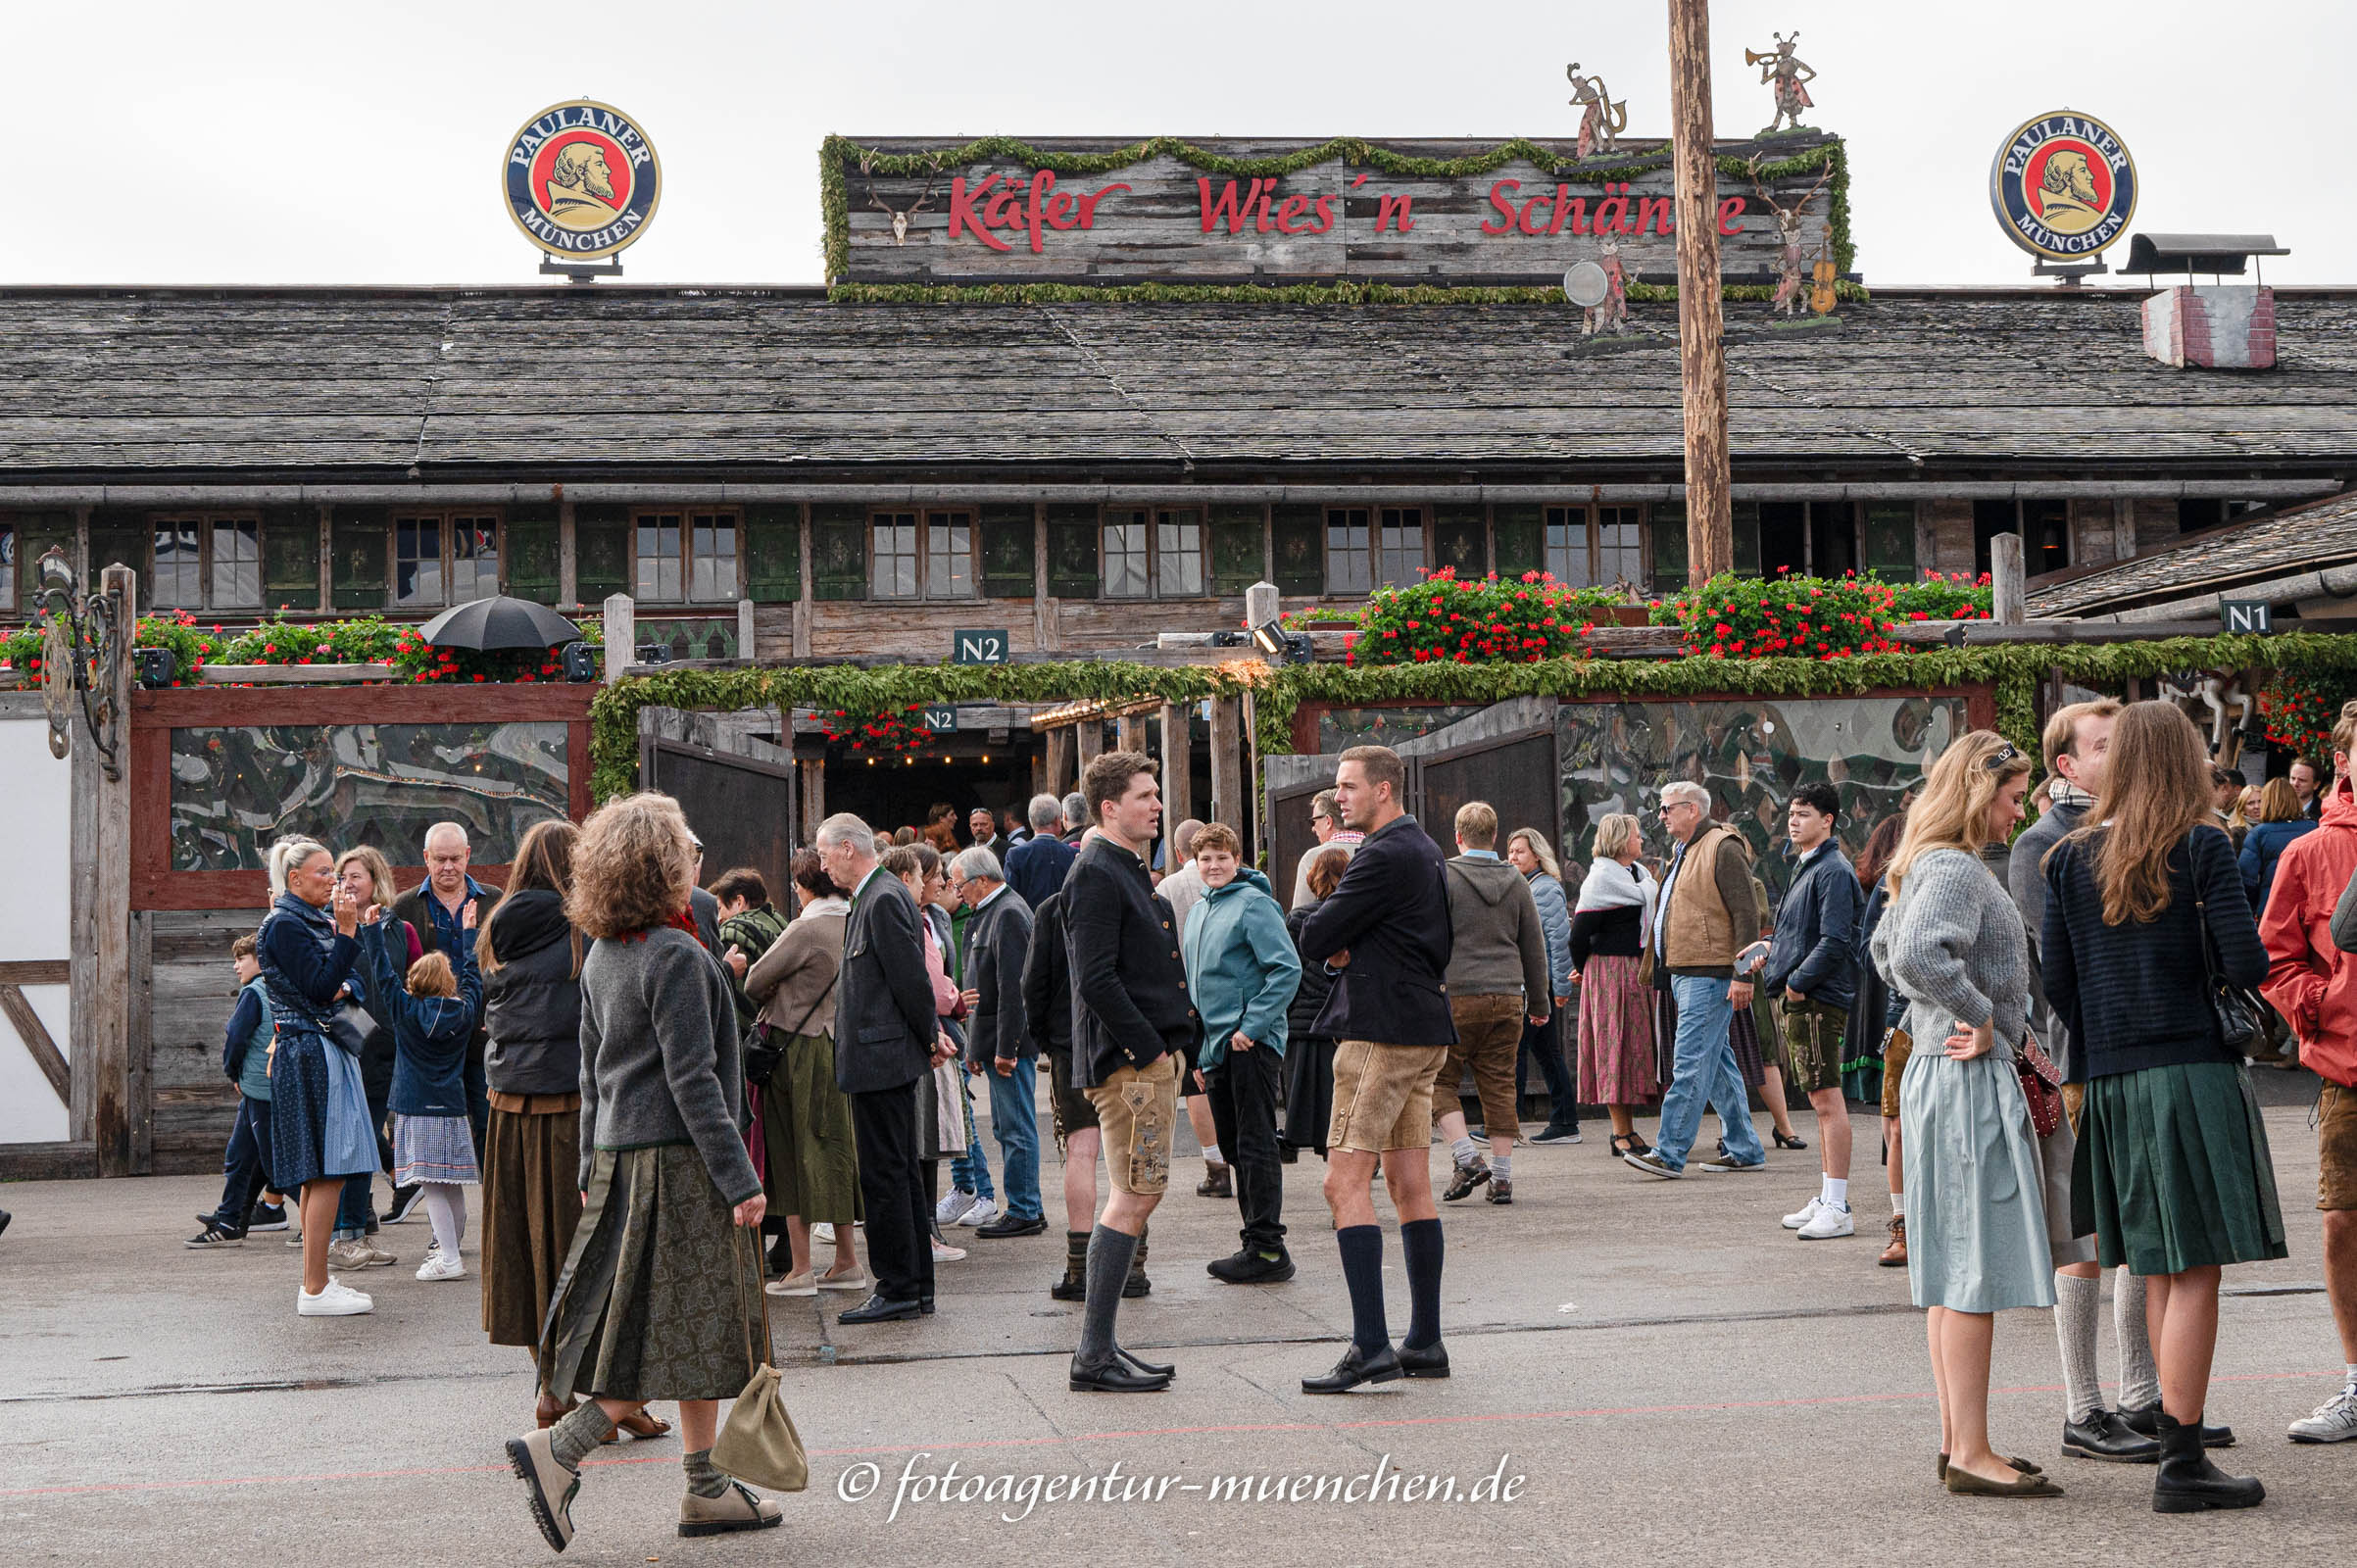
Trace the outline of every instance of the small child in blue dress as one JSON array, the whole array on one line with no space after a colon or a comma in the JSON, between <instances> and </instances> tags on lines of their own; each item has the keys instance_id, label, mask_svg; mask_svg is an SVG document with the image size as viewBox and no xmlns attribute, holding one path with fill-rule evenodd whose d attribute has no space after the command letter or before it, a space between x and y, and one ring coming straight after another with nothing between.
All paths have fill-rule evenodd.
<instances>
[{"instance_id":1,"label":"small child in blue dress","mask_svg":"<svg viewBox=\"0 0 2357 1568\"><path fill-rule=\"evenodd\" d=\"M380 906L361 932L362 960L366 968L370 1008L392 1025L397 1054L389 1106L394 1114L395 1186L419 1184L436 1244L415 1277L427 1283L466 1277L460 1247L466 1227L465 1187L481 1181L471 1136L465 1077L467 1046L481 1007L481 984L472 949L477 907L470 900L461 913L466 939L455 945L456 966L444 952L426 953L404 970L385 934Z\"/></svg>"}]
</instances>

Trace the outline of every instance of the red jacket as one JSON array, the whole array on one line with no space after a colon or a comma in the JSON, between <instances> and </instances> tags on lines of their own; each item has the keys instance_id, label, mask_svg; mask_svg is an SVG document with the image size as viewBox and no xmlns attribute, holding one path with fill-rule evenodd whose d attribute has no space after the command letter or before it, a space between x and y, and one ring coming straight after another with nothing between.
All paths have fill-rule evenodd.
<instances>
[{"instance_id":1,"label":"red jacket","mask_svg":"<svg viewBox=\"0 0 2357 1568\"><path fill-rule=\"evenodd\" d=\"M2259 930L2271 963L2262 994L2283 1015L2301 1041L2301 1063L2343 1087L2357 1087L2357 967L2332 942L2328 931L2336 901L2357 870L2357 798L2346 775L2336 780L2318 828L2283 848Z\"/></svg>"}]
</instances>

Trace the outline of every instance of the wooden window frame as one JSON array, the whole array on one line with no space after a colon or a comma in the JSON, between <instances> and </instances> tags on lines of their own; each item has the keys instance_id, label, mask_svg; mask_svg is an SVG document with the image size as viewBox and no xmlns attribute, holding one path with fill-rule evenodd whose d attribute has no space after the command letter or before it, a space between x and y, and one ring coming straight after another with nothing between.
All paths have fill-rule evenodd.
<instances>
[{"instance_id":1,"label":"wooden window frame","mask_svg":"<svg viewBox=\"0 0 2357 1568\"><path fill-rule=\"evenodd\" d=\"M1209 525L1204 508L1198 505L1105 507L1101 511L1098 527L1100 599L1121 602L1184 602L1217 597L1211 588ZM1134 592L1114 591L1109 530L1134 524L1142 529L1143 588ZM1161 531L1166 527L1190 527L1195 530L1194 558L1197 586L1193 591L1165 590L1166 553Z\"/></svg>"},{"instance_id":2,"label":"wooden window frame","mask_svg":"<svg viewBox=\"0 0 2357 1568\"><path fill-rule=\"evenodd\" d=\"M258 511L173 511L158 512L147 515L142 559L142 599L154 609L260 613L268 599L267 567L262 546L264 519ZM218 604L214 591L214 533L220 524L252 524L256 543L256 596L253 604ZM155 534L162 526L193 523L198 530L197 603L166 605L153 596L158 579Z\"/></svg>"},{"instance_id":3,"label":"wooden window frame","mask_svg":"<svg viewBox=\"0 0 2357 1568\"><path fill-rule=\"evenodd\" d=\"M1570 587L1610 586L1611 579L1602 576L1605 546L1601 532L1604 522L1601 514L1608 509L1620 514L1614 521L1636 527L1636 570L1629 580L1643 590L1648 582L1652 566L1649 513L1642 503L1571 502L1545 506L1542 516L1542 569L1555 576L1557 580ZM1577 579L1555 570L1552 531L1558 526L1567 526L1575 515L1584 525L1586 565Z\"/></svg>"},{"instance_id":4,"label":"wooden window frame","mask_svg":"<svg viewBox=\"0 0 2357 1568\"><path fill-rule=\"evenodd\" d=\"M475 597L492 597L504 592L506 583L508 525L504 510L496 508L396 509L385 517L385 605L389 611L402 613L436 612L469 601L453 598L454 566L454 524L462 519L472 524L488 520L494 533L494 576L490 593ZM438 526L442 594L437 602L403 603L399 592L401 558L397 550L401 524L432 521Z\"/></svg>"},{"instance_id":5,"label":"wooden window frame","mask_svg":"<svg viewBox=\"0 0 2357 1568\"><path fill-rule=\"evenodd\" d=\"M915 508L880 508L869 512L865 537L867 597L871 602L905 604L929 603L962 604L982 600L981 512L977 507L919 507ZM875 529L882 523L900 524L905 521L913 525L914 553L914 591L908 594L881 594L877 592ZM966 564L967 587L962 591L934 591L932 532L936 526L952 526L961 521L967 532Z\"/></svg>"},{"instance_id":6,"label":"wooden window frame","mask_svg":"<svg viewBox=\"0 0 2357 1568\"><path fill-rule=\"evenodd\" d=\"M715 507L634 507L629 514L630 585L638 603L667 607L697 607L733 605L746 598L747 553L743 509L731 506ZM727 522L733 539L734 581L726 598L697 598L692 596L695 568L694 536L699 520ZM679 538L677 562L680 591L677 598L652 598L639 593L640 565L639 531L643 525L659 525L665 520L675 521ZM505 526L500 534L504 567Z\"/></svg>"}]
</instances>

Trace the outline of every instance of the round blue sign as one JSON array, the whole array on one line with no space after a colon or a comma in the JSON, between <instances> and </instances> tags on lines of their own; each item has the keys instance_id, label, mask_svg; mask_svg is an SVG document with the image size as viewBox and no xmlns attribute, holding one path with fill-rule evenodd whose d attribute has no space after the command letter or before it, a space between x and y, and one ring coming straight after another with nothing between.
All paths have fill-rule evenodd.
<instances>
[{"instance_id":1,"label":"round blue sign","mask_svg":"<svg viewBox=\"0 0 2357 1568\"><path fill-rule=\"evenodd\" d=\"M2055 260L2087 260L2117 240L2133 218L2136 194L2136 169L2123 142L2107 124L2090 117L2064 110L2023 122L2002 144L1990 169L1990 200L2000 224L2015 244L2038 257Z\"/></svg>"},{"instance_id":2,"label":"round blue sign","mask_svg":"<svg viewBox=\"0 0 2357 1568\"><path fill-rule=\"evenodd\" d=\"M652 144L629 118L611 106L585 99L554 105L533 117L512 137L503 172L503 193L513 220L531 241L551 253L584 259L614 255L640 237L660 199L661 169Z\"/></svg>"}]
</instances>

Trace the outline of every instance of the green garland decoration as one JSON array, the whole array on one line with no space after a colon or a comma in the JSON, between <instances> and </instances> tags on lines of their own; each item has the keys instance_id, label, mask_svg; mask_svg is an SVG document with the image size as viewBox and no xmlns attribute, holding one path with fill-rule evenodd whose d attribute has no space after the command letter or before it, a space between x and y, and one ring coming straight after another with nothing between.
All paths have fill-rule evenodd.
<instances>
[{"instance_id":1,"label":"green garland decoration","mask_svg":"<svg viewBox=\"0 0 2357 1568\"><path fill-rule=\"evenodd\" d=\"M1483 151L1450 160L1405 155L1361 138L1344 137L1283 155L1260 158L1230 158L1174 137L1155 137L1102 153L1046 151L1009 136L983 137L962 145L903 154L883 154L836 134L822 140L820 185L825 226L825 272L832 285L849 271L849 197L845 169L851 166L895 177L940 172L987 160L1008 161L1069 176L1110 172L1162 156L1206 172L1238 177L1281 176L1333 161L1402 176L1458 177L1487 173L1514 161L1528 162L1560 180L1596 185L1628 179L1668 167L1674 151L1668 142L1611 165L1587 164L1523 138L1513 138ZM1837 271L1847 272L1855 268L1847 193L1849 178L1845 142L1833 137L1759 167L1763 182L1831 168L1829 224ZM1750 178L1748 160L1723 155L1715 160L1719 173Z\"/></svg>"},{"instance_id":2,"label":"green garland decoration","mask_svg":"<svg viewBox=\"0 0 2357 1568\"><path fill-rule=\"evenodd\" d=\"M2288 632L2104 644L2012 644L1925 651L1839 660L1558 660L1538 663L1345 665L1326 663L1278 667L1256 686L1223 668L1152 666L1115 661L1002 666L900 665L874 669L802 666L735 671L683 670L624 680L603 690L593 703L593 791L600 801L633 790L637 781L637 711L647 704L722 710L769 705L871 710L890 704L1158 697L1177 703L1252 692L1257 745L1263 756L1293 752L1293 721L1303 701L1357 706L1404 703L1493 703L1523 695L1632 701L1672 700L1709 694L1786 698L1865 694L1877 690L1992 686L2000 734L2027 753L2037 753L2037 687L2050 674L2090 687L2187 669L2258 667L2302 676L2335 671L2357 680L2357 637Z\"/></svg>"},{"instance_id":3,"label":"green garland decoration","mask_svg":"<svg viewBox=\"0 0 2357 1568\"><path fill-rule=\"evenodd\" d=\"M1344 279L1332 284L1257 285L1195 285L1151 283L1104 286L1061 283L958 285L832 283L827 297L835 303L865 305L1035 305L1067 303L1292 304L1342 306L1415 305L1540 305L1577 312L1557 287L1400 285ZM1635 304L1671 304L1678 298L1675 284L1628 283L1626 297ZM1774 298L1775 285L1731 282L1722 286L1722 299L1731 302L1767 302ZM1836 297L1846 303L1863 303L1872 297L1862 284L1837 282Z\"/></svg>"}]
</instances>

